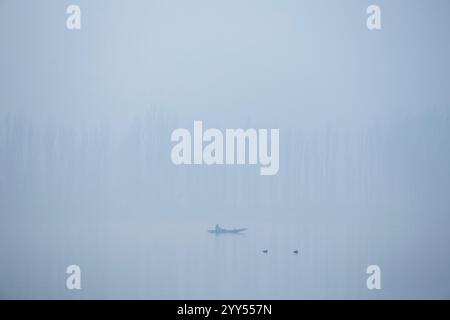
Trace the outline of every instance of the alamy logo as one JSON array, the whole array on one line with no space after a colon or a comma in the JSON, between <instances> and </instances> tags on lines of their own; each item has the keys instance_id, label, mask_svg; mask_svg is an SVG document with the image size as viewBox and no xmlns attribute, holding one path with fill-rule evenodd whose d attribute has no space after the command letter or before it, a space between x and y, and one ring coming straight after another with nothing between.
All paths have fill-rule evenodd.
<instances>
[{"instance_id":1,"label":"alamy logo","mask_svg":"<svg viewBox=\"0 0 450 320\"><path fill-rule=\"evenodd\" d=\"M66 19L66 26L68 30L80 30L81 28L81 10L79 6L77 5L71 5L67 7L66 12L66 13L71 15Z\"/></svg>"},{"instance_id":2,"label":"alamy logo","mask_svg":"<svg viewBox=\"0 0 450 320\"><path fill-rule=\"evenodd\" d=\"M379 266L377 265L371 265L367 267L366 271L370 276L367 278L366 285L369 290L375 290L373 289L380 290L381 288L381 270Z\"/></svg>"},{"instance_id":3,"label":"alamy logo","mask_svg":"<svg viewBox=\"0 0 450 320\"><path fill-rule=\"evenodd\" d=\"M367 18L366 25L369 30L380 30L381 28L381 10L379 6L375 5L371 5L367 8L366 13L371 15Z\"/></svg>"},{"instance_id":4,"label":"alamy logo","mask_svg":"<svg viewBox=\"0 0 450 320\"><path fill-rule=\"evenodd\" d=\"M279 168L279 129L270 129L270 153L269 150L269 134L268 129L225 129L225 136L219 129L213 128L209 128L203 132L203 125L202 121L194 121L193 139L189 130L182 128L174 130L171 135L171 141L178 142L172 149L171 154L171 160L176 165L189 165L194 164L199 165L203 164L212 165L232 165L236 164L241 165L248 164L253 165L260 164L260 175L277 175ZM208 144L203 146L204 141Z\"/></svg>"},{"instance_id":5,"label":"alamy logo","mask_svg":"<svg viewBox=\"0 0 450 320\"><path fill-rule=\"evenodd\" d=\"M77 265L71 265L67 267L66 272L69 275L66 280L66 288L69 290L80 290L81 288L81 268Z\"/></svg>"}]
</instances>

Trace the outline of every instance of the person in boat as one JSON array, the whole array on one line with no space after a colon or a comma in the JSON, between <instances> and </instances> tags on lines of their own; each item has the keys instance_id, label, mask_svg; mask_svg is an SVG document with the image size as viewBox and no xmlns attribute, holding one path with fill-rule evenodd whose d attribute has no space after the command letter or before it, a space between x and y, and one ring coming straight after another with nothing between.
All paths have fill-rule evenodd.
<instances>
[{"instance_id":1,"label":"person in boat","mask_svg":"<svg viewBox=\"0 0 450 320\"><path fill-rule=\"evenodd\" d=\"M248 229L244 228L236 229L226 229L222 228L217 224L216 224L214 229L210 230L208 230L208 232L217 234L228 233L239 233L244 231Z\"/></svg>"}]
</instances>

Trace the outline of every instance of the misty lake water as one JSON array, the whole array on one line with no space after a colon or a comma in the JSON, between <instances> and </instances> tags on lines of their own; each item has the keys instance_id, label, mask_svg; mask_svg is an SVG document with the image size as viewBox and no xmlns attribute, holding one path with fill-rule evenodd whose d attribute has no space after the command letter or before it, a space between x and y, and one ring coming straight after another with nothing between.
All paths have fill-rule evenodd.
<instances>
[{"instance_id":1,"label":"misty lake water","mask_svg":"<svg viewBox=\"0 0 450 320\"><path fill-rule=\"evenodd\" d=\"M243 235L230 234L218 235L206 233L214 224L183 222L152 224L143 222L78 224L37 224L25 223L0 226L0 248L2 253L0 265L0 296L4 298L70 298L127 299L286 299L319 298L417 298L425 296L448 297L448 253L429 249L442 243L447 237L444 227L422 228L391 227L386 234L386 228L338 225L304 225L264 223L229 227L249 227ZM371 264L379 264L382 270L382 290L369 291L366 287L366 267ZM66 267L72 264L80 265L82 275L82 290L66 290Z\"/></svg>"}]
</instances>

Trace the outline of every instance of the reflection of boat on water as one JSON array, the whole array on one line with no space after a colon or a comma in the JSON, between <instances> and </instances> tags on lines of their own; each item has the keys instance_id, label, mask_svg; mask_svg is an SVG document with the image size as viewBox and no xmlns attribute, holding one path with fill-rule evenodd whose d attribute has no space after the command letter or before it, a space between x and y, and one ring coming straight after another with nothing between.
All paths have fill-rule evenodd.
<instances>
[{"instance_id":1,"label":"reflection of boat on water","mask_svg":"<svg viewBox=\"0 0 450 320\"><path fill-rule=\"evenodd\" d=\"M209 233L218 234L230 233L235 234L242 232L246 230L247 230L247 228L231 229L226 229L222 228L217 224L213 230L208 230Z\"/></svg>"}]
</instances>

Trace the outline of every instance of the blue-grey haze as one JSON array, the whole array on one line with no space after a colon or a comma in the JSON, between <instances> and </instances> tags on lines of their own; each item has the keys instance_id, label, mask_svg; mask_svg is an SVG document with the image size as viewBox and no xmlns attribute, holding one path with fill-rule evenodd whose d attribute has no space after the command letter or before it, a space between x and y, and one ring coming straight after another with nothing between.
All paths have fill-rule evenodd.
<instances>
[{"instance_id":1,"label":"blue-grey haze","mask_svg":"<svg viewBox=\"0 0 450 320\"><path fill-rule=\"evenodd\" d=\"M264 0L36 1L0 0L0 298L140 298L289 298L450 298L450 78L450 2L445 0L378 0L374 1ZM280 128L280 170L276 176L259 176L259 166L174 166L170 159L170 133L181 126L192 130L193 120L202 120L205 128ZM82 291L67 291L65 268L71 264L81 265ZM370 32L366 27L366 7L374 2L381 7L382 30ZM366 289L366 266L377 263L382 269L382 291ZM66 30L66 6L78 3L82 12L81 31ZM215 236L206 232L217 223L227 227L248 227L246 234Z\"/></svg>"}]
</instances>

